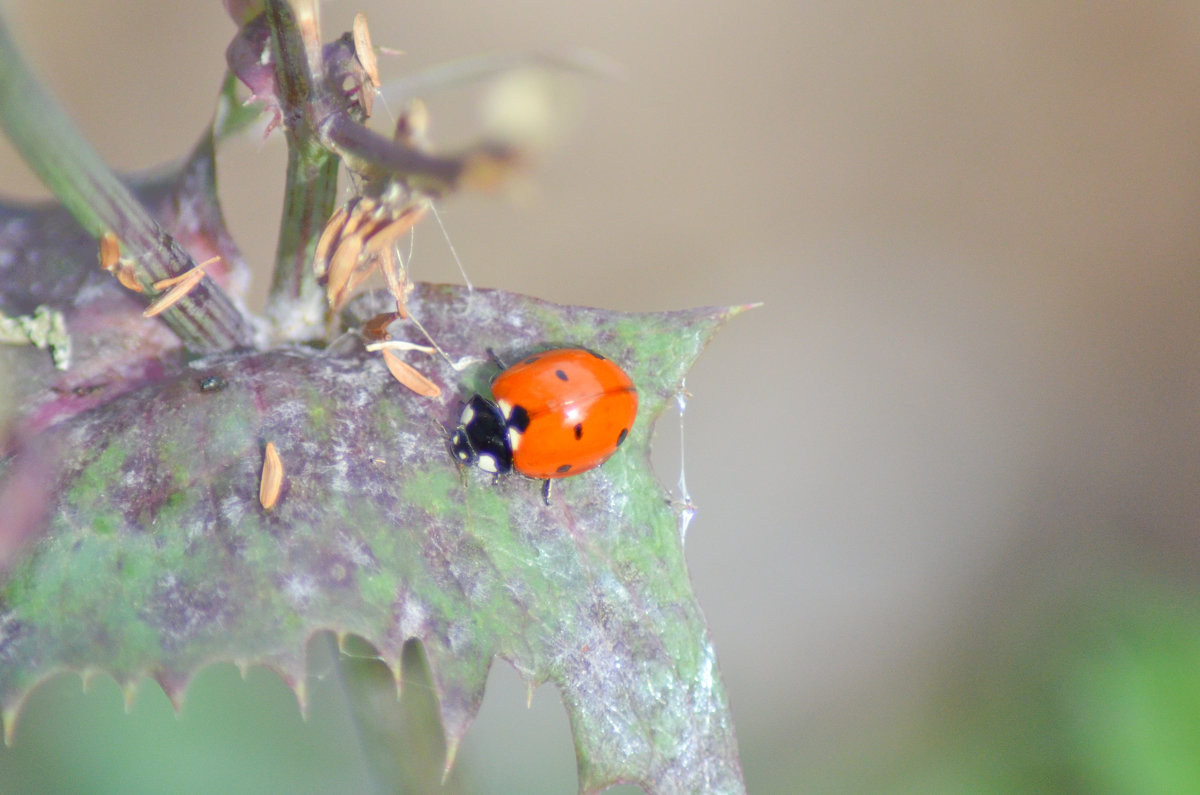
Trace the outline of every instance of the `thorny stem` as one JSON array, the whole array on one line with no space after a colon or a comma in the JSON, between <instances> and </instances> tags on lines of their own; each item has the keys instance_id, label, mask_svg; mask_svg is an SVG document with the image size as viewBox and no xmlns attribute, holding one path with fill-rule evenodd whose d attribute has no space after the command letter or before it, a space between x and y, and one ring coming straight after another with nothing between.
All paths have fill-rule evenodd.
<instances>
[{"instance_id":1,"label":"thorny stem","mask_svg":"<svg viewBox=\"0 0 1200 795\"><path fill-rule=\"evenodd\" d=\"M0 19L0 124L26 161L84 229L97 238L110 231L120 239L123 254L133 260L135 278L144 285L188 271L195 264L178 243L160 227L75 128L57 102L38 83L15 48L4 23ZM250 343L250 327L240 311L211 280L205 280L198 288L161 315L187 348L196 353L212 352L246 346Z\"/></svg>"},{"instance_id":2,"label":"thorny stem","mask_svg":"<svg viewBox=\"0 0 1200 795\"><path fill-rule=\"evenodd\" d=\"M285 126L291 134L302 129L307 123L305 108L313 96L313 71L288 0L269 0L266 4L266 20L271 36L272 61L275 66L275 73L278 89L278 98L283 109Z\"/></svg>"},{"instance_id":3,"label":"thorny stem","mask_svg":"<svg viewBox=\"0 0 1200 795\"><path fill-rule=\"evenodd\" d=\"M518 157L510 147L485 143L455 155L439 156L377 134L362 124L362 109L349 98L343 82L354 73L345 71L346 58L354 59L354 52L339 54L336 43L322 48L314 0L266 0L264 20L270 34L270 60L274 71L276 96L289 147L288 180L268 313L280 324L301 318L302 327L284 332L291 337L319 334L316 326L303 320L319 316L320 293L309 271L316 243L333 212L339 161L365 182L380 187L400 182L406 195L420 194L434 199L460 187L489 187L506 174Z\"/></svg>"},{"instance_id":4,"label":"thorny stem","mask_svg":"<svg viewBox=\"0 0 1200 795\"><path fill-rule=\"evenodd\" d=\"M337 194L338 160L322 150L320 158L308 155L289 141L286 191L268 312L278 320L292 314L297 302L302 308L302 314L318 319L323 316L324 291L312 276L310 268L316 244L331 213Z\"/></svg>"},{"instance_id":5,"label":"thorny stem","mask_svg":"<svg viewBox=\"0 0 1200 795\"><path fill-rule=\"evenodd\" d=\"M332 213L337 194L338 159L317 142L307 111L320 87L311 70L312 59L296 26L296 20L286 0L271 0L267 5L267 22L271 32L271 49L288 144L287 182L268 311L278 321L299 316L320 319L323 294L309 270L317 240ZM315 328L306 333L318 332Z\"/></svg>"}]
</instances>

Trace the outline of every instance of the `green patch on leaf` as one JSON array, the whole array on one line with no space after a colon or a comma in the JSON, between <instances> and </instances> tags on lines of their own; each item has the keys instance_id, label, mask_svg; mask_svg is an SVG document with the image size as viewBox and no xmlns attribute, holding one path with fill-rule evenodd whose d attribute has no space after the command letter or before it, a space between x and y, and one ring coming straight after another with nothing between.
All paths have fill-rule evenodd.
<instances>
[{"instance_id":1,"label":"green patch on leaf","mask_svg":"<svg viewBox=\"0 0 1200 795\"><path fill-rule=\"evenodd\" d=\"M652 426L703 345L735 309L632 315L555 305L496 291L422 285L409 307L455 361L474 356L477 364L460 374L442 359L410 354L411 363L446 389L436 401L417 396L393 380L379 357L354 347L338 352L298 348L215 356L180 366L161 380L59 423L11 460L8 477L24 466L49 466L61 488L47 494L45 527L0 588L0 708L12 716L33 686L60 668L105 670L127 687L146 674L156 678L175 702L199 667L218 659L271 665L295 688L304 682L304 643L318 630L361 634L395 672L406 643L417 638L425 648L451 755L479 709L488 669L496 657L508 660L532 685L550 679L559 687L574 730L583 791L595 791L624 780L654 791L743 791L732 725L712 647L686 572L679 520L649 467ZM445 445L465 396L496 373L485 351L519 355L547 347L548 342L588 347L613 359L633 376L641 398L640 417L623 449L601 468L558 482L549 506L543 504L539 481L461 469ZM258 501L264 442L277 446L286 472L281 497L269 512ZM214 375L228 384L208 393L197 383Z\"/></svg>"}]
</instances>

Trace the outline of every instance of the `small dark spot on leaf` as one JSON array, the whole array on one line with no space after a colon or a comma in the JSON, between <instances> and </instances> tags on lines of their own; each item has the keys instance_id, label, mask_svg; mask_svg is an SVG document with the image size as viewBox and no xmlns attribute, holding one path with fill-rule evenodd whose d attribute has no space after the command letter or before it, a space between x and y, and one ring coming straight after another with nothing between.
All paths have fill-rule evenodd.
<instances>
[{"instance_id":1,"label":"small dark spot on leaf","mask_svg":"<svg viewBox=\"0 0 1200 795\"><path fill-rule=\"evenodd\" d=\"M229 384L226 380L218 376L209 376L199 381L199 389L203 392L216 392L224 389Z\"/></svg>"},{"instance_id":2,"label":"small dark spot on leaf","mask_svg":"<svg viewBox=\"0 0 1200 795\"><path fill-rule=\"evenodd\" d=\"M101 383L97 384L76 386L72 391L73 394L78 397L86 397L104 389L107 384Z\"/></svg>"},{"instance_id":3,"label":"small dark spot on leaf","mask_svg":"<svg viewBox=\"0 0 1200 795\"><path fill-rule=\"evenodd\" d=\"M607 631L611 631L614 622L613 609L611 605L605 601L596 601L591 604L587 612L590 617Z\"/></svg>"},{"instance_id":4,"label":"small dark spot on leaf","mask_svg":"<svg viewBox=\"0 0 1200 795\"><path fill-rule=\"evenodd\" d=\"M574 436L576 440L580 440L583 434L583 428L582 423L579 423L574 426Z\"/></svg>"}]
</instances>

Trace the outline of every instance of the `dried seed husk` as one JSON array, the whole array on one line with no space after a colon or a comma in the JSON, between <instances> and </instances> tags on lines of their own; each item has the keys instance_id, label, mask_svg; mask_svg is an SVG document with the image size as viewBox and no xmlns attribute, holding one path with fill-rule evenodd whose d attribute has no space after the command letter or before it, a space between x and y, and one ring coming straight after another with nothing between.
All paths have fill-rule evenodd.
<instances>
[{"instance_id":1,"label":"dried seed husk","mask_svg":"<svg viewBox=\"0 0 1200 795\"><path fill-rule=\"evenodd\" d=\"M344 237L333 254L328 273L328 281L326 286L328 303L334 311L338 311L346 301L349 295L347 287L357 267L364 243L362 238L355 235Z\"/></svg>"},{"instance_id":2,"label":"dried seed husk","mask_svg":"<svg viewBox=\"0 0 1200 795\"><path fill-rule=\"evenodd\" d=\"M161 313L179 301L194 289L206 275L205 271L199 265L178 276L165 279L155 283L155 288L170 286L169 290L157 299L143 311L143 317L153 317Z\"/></svg>"},{"instance_id":3,"label":"dried seed husk","mask_svg":"<svg viewBox=\"0 0 1200 795\"><path fill-rule=\"evenodd\" d=\"M344 206L340 206L334 213L326 224L315 248L313 266L315 276L319 281L326 276L329 263L329 253L331 249L336 248L335 244L339 239L348 217L348 209Z\"/></svg>"},{"instance_id":4,"label":"dried seed husk","mask_svg":"<svg viewBox=\"0 0 1200 795\"><path fill-rule=\"evenodd\" d=\"M364 12L358 12L353 21L353 37L356 56L373 86L377 88L381 85L376 55L372 46L366 18Z\"/></svg>"},{"instance_id":5,"label":"dried seed husk","mask_svg":"<svg viewBox=\"0 0 1200 795\"><path fill-rule=\"evenodd\" d=\"M259 494L260 503L265 510L272 510L277 503L281 492L284 473L281 459L273 442L266 442Z\"/></svg>"},{"instance_id":6,"label":"dried seed husk","mask_svg":"<svg viewBox=\"0 0 1200 795\"><path fill-rule=\"evenodd\" d=\"M416 394L426 397L435 398L441 395L441 388L391 351L383 348L382 353L386 365L395 379Z\"/></svg>"},{"instance_id":7,"label":"dried seed husk","mask_svg":"<svg viewBox=\"0 0 1200 795\"><path fill-rule=\"evenodd\" d=\"M112 232L106 232L101 237L99 241L99 261L101 268L112 273L117 268L120 257L120 245L118 240Z\"/></svg>"}]
</instances>

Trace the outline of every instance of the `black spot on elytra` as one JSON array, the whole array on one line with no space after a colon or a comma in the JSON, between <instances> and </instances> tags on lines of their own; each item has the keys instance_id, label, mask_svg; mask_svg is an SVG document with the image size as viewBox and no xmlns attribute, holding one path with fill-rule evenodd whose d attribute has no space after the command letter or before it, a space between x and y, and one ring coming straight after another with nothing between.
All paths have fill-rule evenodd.
<instances>
[{"instance_id":1,"label":"black spot on elytra","mask_svg":"<svg viewBox=\"0 0 1200 795\"><path fill-rule=\"evenodd\" d=\"M507 425L522 434L529 427L530 419L528 412L524 407L518 404L513 406L507 420Z\"/></svg>"},{"instance_id":2,"label":"black spot on elytra","mask_svg":"<svg viewBox=\"0 0 1200 795\"><path fill-rule=\"evenodd\" d=\"M557 468L556 472L559 474L564 474L568 472L572 469L572 465L568 464L563 464Z\"/></svg>"},{"instance_id":3,"label":"black spot on elytra","mask_svg":"<svg viewBox=\"0 0 1200 795\"><path fill-rule=\"evenodd\" d=\"M598 353L596 353L592 351L587 351L590 353L596 358L600 360L606 360L606 357Z\"/></svg>"},{"instance_id":4,"label":"black spot on elytra","mask_svg":"<svg viewBox=\"0 0 1200 795\"><path fill-rule=\"evenodd\" d=\"M535 356L531 356L526 359L521 363L525 364L531 364L537 361L542 357L536 355Z\"/></svg>"},{"instance_id":5,"label":"black spot on elytra","mask_svg":"<svg viewBox=\"0 0 1200 795\"><path fill-rule=\"evenodd\" d=\"M574 425L573 431L575 439L580 440L583 434L583 427L581 423Z\"/></svg>"},{"instance_id":6,"label":"black spot on elytra","mask_svg":"<svg viewBox=\"0 0 1200 795\"><path fill-rule=\"evenodd\" d=\"M616 443L618 447L625 441L630 430L626 428L621 430Z\"/></svg>"},{"instance_id":7,"label":"black spot on elytra","mask_svg":"<svg viewBox=\"0 0 1200 795\"><path fill-rule=\"evenodd\" d=\"M568 377L564 371L560 369L555 371L556 377L565 382L568 381Z\"/></svg>"}]
</instances>

